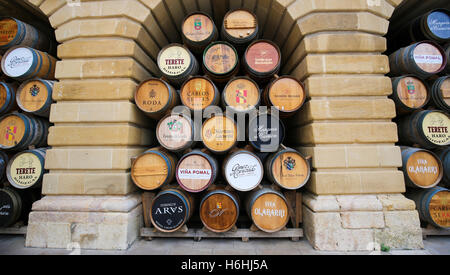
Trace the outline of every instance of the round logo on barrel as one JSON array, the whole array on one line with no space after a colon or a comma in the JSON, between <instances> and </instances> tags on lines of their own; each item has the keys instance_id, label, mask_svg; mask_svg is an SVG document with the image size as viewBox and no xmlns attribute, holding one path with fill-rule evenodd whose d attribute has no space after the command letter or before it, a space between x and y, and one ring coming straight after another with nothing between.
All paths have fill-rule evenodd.
<instances>
[{"instance_id":1,"label":"round logo on barrel","mask_svg":"<svg viewBox=\"0 0 450 275\"><path fill-rule=\"evenodd\" d=\"M182 199L172 194L163 194L155 199L153 203L152 210L152 219L155 224L161 229L170 231L175 229L181 226L185 220L187 215L186 211L186 207Z\"/></svg>"},{"instance_id":2,"label":"round logo on barrel","mask_svg":"<svg viewBox=\"0 0 450 275\"><path fill-rule=\"evenodd\" d=\"M446 114L439 112L431 112L425 116L423 120L422 126L423 128L423 132L428 140L433 143L440 146L445 146L450 144L450 134L448 130L450 123L450 119Z\"/></svg>"},{"instance_id":3,"label":"round logo on barrel","mask_svg":"<svg viewBox=\"0 0 450 275\"><path fill-rule=\"evenodd\" d=\"M25 188L33 186L39 179L41 175L42 170L42 166L40 161L38 157L31 153L23 153L16 157L11 165L10 170L10 174L13 181L18 185Z\"/></svg>"},{"instance_id":4,"label":"round logo on barrel","mask_svg":"<svg viewBox=\"0 0 450 275\"><path fill-rule=\"evenodd\" d=\"M158 65L162 72L170 76L177 76L183 74L189 67L191 63L191 58L188 51L182 47L178 46L173 46L164 50L161 54L158 61Z\"/></svg>"},{"instance_id":5,"label":"round logo on barrel","mask_svg":"<svg viewBox=\"0 0 450 275\"><path fill-rule=\"evenodd\" d=\"M261 163L257 157L252 155L248 153L240 153L230 158L227 163L225 167L225 174L227 182L234 188L241 191L246 191L254 189L260 182L262 178L263 174L263 168Z\"/></svg>"}]
</instances>

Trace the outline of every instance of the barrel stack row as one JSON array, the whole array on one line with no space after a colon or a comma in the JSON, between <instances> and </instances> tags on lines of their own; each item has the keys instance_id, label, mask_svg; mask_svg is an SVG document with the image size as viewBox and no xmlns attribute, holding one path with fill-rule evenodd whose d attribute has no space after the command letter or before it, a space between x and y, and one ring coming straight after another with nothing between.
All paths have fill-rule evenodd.
<instances>
[{"instance_id":1,"label":"barrel stack row","mask_svg":"<svg viewBox=\"0 0 450 275\"><path fill-rule=\"evenodd\" d=\"M55 50L56 42L31 25L14 18L6 17L0 17L0 50L2 50L0 92L0 175L3 189L0 189L0 227L9 227L20 221L26 222L33 202L40 199L43 176L46 172L44 163L47 149L47 137L50 124L48 119L52 102L52 93L54 82L56 59L48 53Z\"/></svg>"},{"instance_id":2,"label":"barrel stack row","mask_svg":"<svg viewBox=\"0 0 450 275\"><path fill-rule=\"evenodd\" d=\"M398 44L413 43L408 46L395 50L389 57L391 71L393 90L392 98L396 105L399 142L402 151L403 171L407 188L406 196L414 200L420 217L423 222L442 228L450 228L450 191L445 188L450 188L450 113L450 67L449 63L450 43L450 29L441 27L450 25L450 11L443 9L439 9L428 12L412 21L403 31Z\"/></svg>"},{"instance_id":3,"label":"barrel stack row","mask_svg":"<svg viewBox=\"0 0 450 275\"><path fill-rule=\"evenodd\" d=\"M297 190L306 184L310 176L310 164L307 158L300 153L283 145L286 133L285 120L294 115L304 104L306 97L304 85L298 80L289 76L278 76L281 62L281 51L273 41L258 39L259 28L256 16L243 8L226 13L220 32L208 14L197 12L187 16L181 26L184 44L169 44L160 51L157 62L163 78L150 78L138 86L135 93L135 102L139 109L155 122L158 145L133 158L131 172L133 182L142 190L158 192L152 202L149 212L149 219L158 230L165 232L173 232L180 229L197 211L205 228L215 232L226 232L234 227L242 210L246 212L256 227L265 232L276 232L285 227L289 220L288 202L282 190Z\"/></svg>"}]
</instances>

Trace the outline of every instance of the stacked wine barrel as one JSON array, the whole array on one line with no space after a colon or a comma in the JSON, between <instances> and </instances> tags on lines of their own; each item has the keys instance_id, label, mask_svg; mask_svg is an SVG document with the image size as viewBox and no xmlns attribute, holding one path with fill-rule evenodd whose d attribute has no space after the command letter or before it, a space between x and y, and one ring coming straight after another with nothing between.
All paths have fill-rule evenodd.
<instances>
[{"instance_id":1,"label":"stacked wine barrel","mask_svg":"<svg viewBox=\"0 0 450 275\"><path fill-rule=\"evenodd\" d=\"M398 42L393 44L411 44L399 49L390 49L392 53L389 57L391 71L393 90L392 98L396 104L399 142L402 152L403 170L407 191L406 196L414 200L422 221L437 227L450 229L450 191L445 188L450 188L450 157L449 153L450 137L450 90L449 55L450 29L445 26L450 26L450 10L438 9L426 13L406 25Z\"/></svg>"},{"instance_id":2,"label":"stacked wine barrel","mask_svg":"<svg viewBox=\"0 0 450 275\"><path fill-rule=\"evenodd\" d=\"M47 146L48 131L50 124L48 119L52 102L52 93L56 63L56 59L47 52L54 52L56 42L32 25L17 19L8 17L0 17L0 50L2 54L1 66L2 76L0 82L0 175L1 181L0 188L0 227L9 227L20 221L26 223L33 202L40 199L42 178L46 171L44 163Z\"/></svg>"},{"instance_id":3,"label":"stacked wine barrel","mask_svg":"<svg viewBox=\"0 0 450 275\"><path fill-rule=\"evenodd\" d=\"M197 12L188 15L180 27L184 44L169 44L160 51L157 61L163 78L151 78L141 83L136 89L135 100L137 107L151 119L156 121L156 134L159 147L151 148L132 159L131 173L133 182L141 189L155 194L146 218L161 232L175 232L184 226L192 216L199 218L205 228L214 232L225 232L234 228L240 217L251 221L260 230L271 233L283 229L288 223L290 215L289 204L284 193L290 191L295 192L306 184L310 176L310 164L308 158L283 144L287 129L284 121L300 110L306 99L305 87L299 80L289 76L277 76L281 63L281 51L273 41L258 39L259 29L257 18L253 13L243 9L227 12L220 31L209 14Z\"/></svg>"}]
</instances>

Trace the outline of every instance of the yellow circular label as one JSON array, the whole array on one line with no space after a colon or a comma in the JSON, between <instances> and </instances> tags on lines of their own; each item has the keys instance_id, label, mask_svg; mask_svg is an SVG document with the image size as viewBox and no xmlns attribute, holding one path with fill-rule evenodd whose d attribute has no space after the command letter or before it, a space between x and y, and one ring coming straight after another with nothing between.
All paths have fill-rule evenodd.
<instances>
[{"instance_id":1,"label":"yellow circular label","mask_svg":"<svg viewBox=\"0 0 450 275\"><path fill-rule=\"evenodd\" d=\"M25 188L33 186L39 179L41 175L42 171L42 166L40 161L38 157L31 153L23 153L16 157L13 161L10 167L10 174L11 178L14 182L17 185Z\"/></svg>"},{"instance_id":2,"label":"yellow circular label","mask_svg":"<svg viewBox=\"0 0 450 275\"><path fill-rule=\"evenodd\" d=\"M10 18L6 18L1 20L0 21L0 46L6 45L9 43L17 36L18 28L17 22Z\"/></svg>"},{"instance_id":3,"label":"yellow circular label","mask_svg":"<svg viewBox=\"0 0 450 275\"><path fill-rule=\"evenodd\" d=\"M423 121L422 126L423 132L427 139L431 142L437 145L441 146L445 146L450 144L450 135L448 129L450 124L450 120L448 116L443 113L437 112L431 112L426 115Z\"/></svg>"},{"instance_id":4,"label":"yellow circular label","mask_svg":"<svg viewBox=\"0 0 450 275\"><path fill-rule=\"evenodd\" d=\"M171 76L177 76L182 74L187 71L191 63L191 57L188 51L184 48L180 46L171 46L162 51L158 59L158 65L161 71L165 74Z\"/></svg>"}]
</instances>

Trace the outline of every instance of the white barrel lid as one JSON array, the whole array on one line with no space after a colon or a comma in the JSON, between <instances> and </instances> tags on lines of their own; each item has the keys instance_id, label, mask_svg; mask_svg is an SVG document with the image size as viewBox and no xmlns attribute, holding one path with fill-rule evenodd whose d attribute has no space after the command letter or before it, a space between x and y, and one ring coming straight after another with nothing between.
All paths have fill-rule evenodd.
<instances>
[{"instance_id":1,"label":"white barrel lid","mask_svg":"<svg viewBox=\"0 0 450 275\"><path fill-rule=\"evenodd\" d=\"M3 66L4 73L11 77L19 77L26 73L32 66L34 61L33 54L31 50L25 47L19 47L12 50L4 57L4 61Z\"/></svg>"},{"instance_id":2,"label":"white barrel lid","mask_svg":"<svg viewBox=\"0 0 450 275\"><path fill-rule=\"evenodd\" d=\"M225 168L224 166L225 175L227 182L235 189L241 191L248 191L252 190L257 187L260 183L263 177L263 173L264 169L262 164L258 157L246 152L241 152L228 159Z\"/></svg>"}]
</instances>

